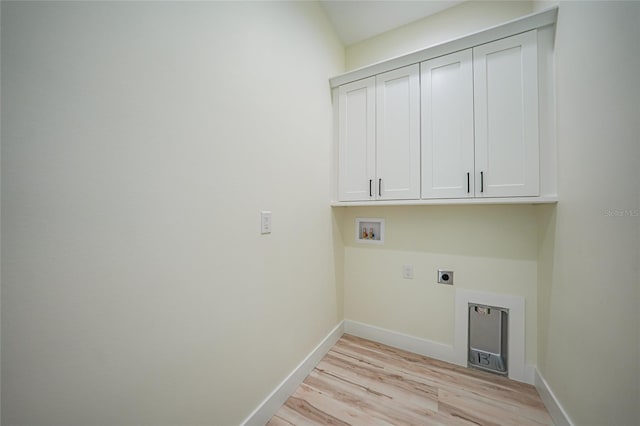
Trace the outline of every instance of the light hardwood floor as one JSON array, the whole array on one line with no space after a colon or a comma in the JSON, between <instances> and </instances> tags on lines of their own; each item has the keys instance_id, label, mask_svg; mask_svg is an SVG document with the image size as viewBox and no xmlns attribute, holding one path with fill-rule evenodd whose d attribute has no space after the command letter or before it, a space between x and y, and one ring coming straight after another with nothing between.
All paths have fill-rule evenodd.
<instances>
[{"instance_id":1,"label":"light hardwood floor","mask_svg":"<svg viewBox=\"0 0 640 426\"><path fill-rule=\"evenodd\" d=\"M272 426L287 425L478 425L553 425L552 421L534 387L493 374L454 365L404 351L349 335L343 335L296 391L266 425Z\"/></svg>"}]
</instances>

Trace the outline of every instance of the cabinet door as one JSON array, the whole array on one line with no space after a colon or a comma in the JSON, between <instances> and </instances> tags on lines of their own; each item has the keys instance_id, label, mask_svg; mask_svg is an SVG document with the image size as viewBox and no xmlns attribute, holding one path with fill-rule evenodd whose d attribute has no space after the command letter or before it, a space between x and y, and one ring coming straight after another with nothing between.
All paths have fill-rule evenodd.
<instances>
[{"instance_id":1,"label":"cabinet door","mask_svg":"<svg viewBox=\"0 0 640 426\"><path fill-rule=\"evenodd\" d=\"M474 68L476 166L476 196L488 197L531 196L539 195L538 95L537 80L537 35L535 30L473 48Z\"/></svg>"},{"instance_id":2,"label":"cabinet door","mask_svg":"<svg viewBox=\"0 0 640 426\"><path fill-rule=\"evenodd\" d=\"M376 76L376 187L378 199L418 199L420 195L420 125L419 121L420 113L419 65L415 64L410 66L388 72Z\"/></svg>"},{"instance_id":3,"label":"cabinet door","mask_svg":"<svg viewBox=\"0 0 640 426\"><path fill-rule=\"evenodd\" d=\"M461 198L474 196L474 163L473 86L472 51L469 49L421 63L422 167L422 198Z\"/></svg>"},{"instance_id":4,"label":"cabinet door","mask_svg":"<svg viewBox=\"0 0 640 426\"><path fill-rule=\"evenodd\" d=\"M343 201L371 200L375 197L374 189L375 169L375 76L344 85L339 88L339 157L338 174L338 200Z\"/></svg>"}]
</instances>

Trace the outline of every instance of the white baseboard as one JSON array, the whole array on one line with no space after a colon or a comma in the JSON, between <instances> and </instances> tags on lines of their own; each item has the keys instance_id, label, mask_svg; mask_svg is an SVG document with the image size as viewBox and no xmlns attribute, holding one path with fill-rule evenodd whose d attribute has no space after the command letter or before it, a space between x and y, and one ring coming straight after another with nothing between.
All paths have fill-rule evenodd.
<instances>
[{"instance_id":1,"label":"white baseboard","mask_svg":"<svg viewBox=\"0 0 640 426\"><path fill-rule=\"evenodd\" d=\"M344 322L344 332L353 335L421 355L458 365L467 367L466 350L467 350L466 341L462 347L457 347L448 345L374 326L347 319ZM530 384L534 384L535 367L522 363L513 378L511 373L508 378Z\"/></svg>"},{"instance_id":2,"label":"white baseboard","mask_svg":"<svg viewBox=\"0 0 640 426\"><path fill-rule=\"evenodd\" d=\"M404 334L389 330L350 320L344 320L344 332L356 336L421 355L451 363L459 364L454 355L454 348L448 345Z\"/></svg>"},{"instance_id":3,"label":"white baseboard","mask_svg":"<svg viewBox=\"0 0 640 426\"><path fill-rule=\"evenodd\" d=\"M322 341L274 390L241 424L241 426L265 425L293 393L326 354L345 333L370 340L417 354L466 367L466 362L462 365L458 351L452 346L440 343L351 320L345 319L336 326ZM528 380L520 380L535 385L557 426L574 426L542 377L535 368L527 365L524 370Z\"/></svg>"},{"instance_id":4,"label":"white baseboard","mask_svg":"<svg viewBox=\"0 0 640 426\"><path fill-rule=\"evenodd\" d=\"M531 365L527 364L524 365L523 376L524 380L519 380L521 381L528 384L535 385L535 378L537 371L535 367Z\"/></svg>"},{"instance_id":5,"label":"white baseboard","mask_svg":"<svg viewBox=\"0 0 640 426\"><path fill-rule=\"evenodd\" d=\"M334 328L312 352L289 374L263 402L241 423L242 426L265 425L278 410L294 392L325 355L335 344L344 333L344 320Z\"/></svg>"},{"instance_id":6,"label":"white baseboard","mask_svg":"<svg viewBox=\"0 0 640 426\"><path fill-rule=\"evenodd\" d=\"M539 394L553 421L556 426L573 426L573 423L564 409L554 394L546 381L539 371L536 368L535 373L535 386Z\"/></svg>"}]
</instances>

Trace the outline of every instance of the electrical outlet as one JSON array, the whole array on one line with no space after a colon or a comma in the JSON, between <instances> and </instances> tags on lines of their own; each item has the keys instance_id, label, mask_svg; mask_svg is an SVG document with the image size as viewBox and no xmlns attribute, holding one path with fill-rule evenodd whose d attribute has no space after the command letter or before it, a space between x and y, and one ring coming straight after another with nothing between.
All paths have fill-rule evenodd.
<instances>
[{"instance_id":1,"label":"electrical outlet","mask_svg":"<svg viewBox=\"0 0 640 426\"><path fill-rule=\"evenodd\" d=\"M453 285L453 271L439 270L438 269L437 282L443 284Z\"/></svg>"}]
</instances>

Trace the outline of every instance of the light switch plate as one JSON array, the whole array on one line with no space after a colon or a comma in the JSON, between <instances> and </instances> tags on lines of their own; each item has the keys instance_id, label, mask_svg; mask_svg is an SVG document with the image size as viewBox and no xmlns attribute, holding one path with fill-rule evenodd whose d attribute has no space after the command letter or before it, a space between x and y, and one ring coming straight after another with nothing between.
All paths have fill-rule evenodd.
<instances>
[{"instance_id":1,"label":"light switch plate","mask_svg":"<svg viewBox=\"0 0 640 426\"><path fill-rule=\"evenodd\" d=\"M269 234L271 233L272 225L272 215L271 211L262 211L260 212L261 218L261 234Z\"/></svg>"},{"instance_id":2,"label":"light switch plate","mask_svg":"<svg viewBox=\"0 0 640 426\"><path fill-rule=\"evenodd\" d=\"M412 279L414 278L414 274L413 265L411 264L404 264L403 267L403 278L406 279Z\"/></svg>"}]
</instances>

